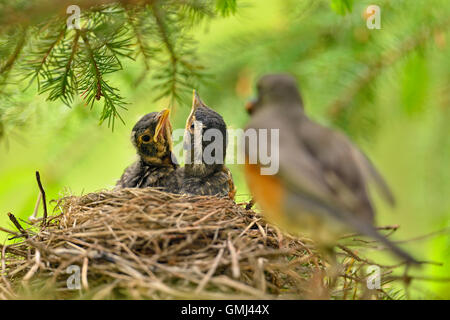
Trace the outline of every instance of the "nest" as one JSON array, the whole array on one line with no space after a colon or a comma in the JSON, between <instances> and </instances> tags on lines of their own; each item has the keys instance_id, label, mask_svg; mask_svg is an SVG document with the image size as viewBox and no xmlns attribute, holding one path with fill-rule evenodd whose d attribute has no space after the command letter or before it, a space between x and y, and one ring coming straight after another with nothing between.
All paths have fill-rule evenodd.
<instances>
[{"instance_id":1,"label":"nest","mask_svg":"<svg viewBox=\"0 0 450 320\"><path fill-rule=\"evenodd\" d=\"M16 243L1 246L1 266L0 297L4 299L30 297L38 298L133 299L268 299L291 298L352 298L385 297L389 294L383 289L372 292L365 287L364 267L368 262L346 248L342 251L344 267L338 281L330 281L322 276L325 265L315 251L312 242L308 239L289 237L265 222L259 214L229 199L212 197L190 197L149 189L126 189L93 193L78 197L69 195L56 202L55 215L33 222L26 230L16 221L19 232L2 229L14 236ZM392 270L383 269L387 274Z\"/></svg>"}]
</instances>

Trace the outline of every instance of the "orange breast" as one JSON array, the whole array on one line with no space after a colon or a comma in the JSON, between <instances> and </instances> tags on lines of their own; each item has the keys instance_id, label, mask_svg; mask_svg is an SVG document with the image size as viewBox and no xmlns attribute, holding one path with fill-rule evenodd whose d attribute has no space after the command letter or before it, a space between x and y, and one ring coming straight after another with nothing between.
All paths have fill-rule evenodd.
<instances>
[{"instance_id":1,"label":"orange breast","mask_svg":"<svg viewBox=\"0 0 450 320\"><path fill-rule=\"evenodd\" d=\"M261 208L263 214L267 221L278 226L283 230L295 234L305 234L320 243L335 243L336 239L342 232L339 223L310 212L305 211L300 208L288 214L284 204L288 191L283 188L280 178L275 175L261 175L259 165L245 163L245 176L250 190L255 201Z\"/></svg>"},{"instance_id":2,"label":"orange breast","mask_svg":"<svg viewBox=\"0 0 450 320\"><path fill-rule=\"evenodd\" d=\"M283 214L283 204L284 194L281 182L277 176L273 175L260 175L260 166L256 164L251 164L245 163L245 174L248 185L254 199L260 206L266 219L270 222L280 226L285 224L284 222L285 218Z\"/></svg>"}]
</instances>

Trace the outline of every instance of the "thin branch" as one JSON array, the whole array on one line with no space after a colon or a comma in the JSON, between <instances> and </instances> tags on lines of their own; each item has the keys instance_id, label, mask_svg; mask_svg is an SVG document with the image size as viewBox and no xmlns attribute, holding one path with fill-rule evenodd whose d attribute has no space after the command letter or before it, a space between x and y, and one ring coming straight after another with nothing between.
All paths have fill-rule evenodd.
<instances>
[{"instance_id":1,"label":"thin branch","mask_svg":"<svg viewBox=\"0 0 450 320\"><path fill-rule=\"evenodd\" d=\"M65 68L64 79L67 79L67 77L74 59L76 53L78 49L78 45L80 34L79 30L75 30L76 32L72 43L71 50L71 54ZM66 90L66 86L67 82L68 81L64 80L64 85L62 88L62 96L65 96Z\"/></svg>"},{"instance_id":2,"label":"thin branch","mask_svg":"<svg viewBox=\"0 0 450 320\"><path fill-rule=\"evenodd\" d=\"M397 225L392 225L382 226L376 227L376 230L388 230L393 232L389 233L390 236L391 234L399 229L400 226L396 224ZM356 237L360 235L360 234L353 233L351 234L346 234L340 237L340 239L343 239L347 238ZM386 236L388 236L387 234Z\"/></svg>"},{"instance_id":3,"label":"thin branch","mask_svg":"<svg viewBox=\"0 0 450 320\"><path fill-rule=\"evenodd\" d=\"M161 13L158 6L155 1L151 3L153 16L154 16L159 32L163 42L165 45L170 56L171 66L171 78L170 82L171 104L173 106L176 94L177 88L177 83L178 61L179 59L175 52L174 47L169 38L165 23Z\"/></svg>"},{"instance_id":4,"label":"thin branch","mask_svg":"<svg viewBox=\"0 0 450 320\"><path fill-rule=\"evenodd\" d=\"M153 16L154 16L159 31L162 39L171 57L172 63L175 64L178 59L173 46L170 40L167 32L165 23L160 10L158 6L155 2L152 2L151 4Z\"/></svg>"},{"instance_id":5,"label":"thin branch","mask_svg":"<svg viewBox=\"0 0 450 320\"><path fill-rule=\"evenodd\" d=\"M56 46L64 37L67 27L65 23L64 26L56 38L55 41L52 42L50 46L45 53L40 63L38 68L35 71L35 77L37 77L46 64L48 58L53 50ZM39 78L38 80L38 90L40 89Z\"/></svg>"},{"instance_id":6,"label":"thin branch","mask_svg":"<svg viewBox=\"0 0 450 320\"><path fill-rule=\"evenodd\" d=\"M389 280L393 281L394 280L403 280L409 282L410 282L413 280L427 281L436 282L450 282L450 277L441 277L419 276L415 276L407 275L405 276L391 276L390 275Z\"/></svg>"},{"instance_id":7,"label":"thin branch","mask_svg":"<svg viewBox=\"0 0 450 320\"><path fill-rule=\"evenodd\" d=\"M26 231L20 224L16 218L13 214L9 212L8 215L8 216L10 220L20 232L21 234L27 238L28 238L28 235Z\"/></svg>"},{"instance_id":8,"label":"thin branch","mask_svg":"<svg viewBox=\"0 0 450 320\"><path fill-rule=\"evenodd\" d=\"M97 62L95 58L94 53L87 36L87 32L83 30L81 33L81 36L86 46L86 48L88 52L89 57L94 67L96 80L96 94L95 96L96 100L100 100L102 95L102 85L101 87L102 80L102 76Z\"/></svg>"},{"instance_id":9,"label":"thin branch","mask_svg":"<svg viewBox=\"0 0 450 320\"><path fill-rule=\"evenodd\" d=\"M88 10L95 6L108 5L113 5L119 2L123 4L130 4L138 6L143 6L148 1L140 0L77 0L75 4L73 0L60 0L56 1L28 1L26 8L22 6L18 7L13 1L4 1L2 4L2 12L0 12L0 27L5 28L9 26L20 24L25 24L40 22L50 18L56 15L66 17L66 8L74 4L78 5L83 11Z\"/></svg>"},{"instance_id":10,"label":"thin branch","mask_svg":"<svg viewBox=\"0 0 450 320\"><path fill-rule=\"evenodd\" d=\"M16 46L12 54L8 59L4 65L0 67L0 75L9 71L17 60L25 44L27 35L27 29L25 29L21 34L18 41Z\"/></svg>"},{"instance_id":11,"label":"thin branch","mask_svg":"<svg viewBox=\"0 0 450 320\"><path fill-rule=\"evenodd\" d=\"M1 227L0 226L0 231L10 234L15 235L13 236L19 237L20 235L20 234L14 231Z\"/></svg>"},{"instance_id":12,"label":"thin branch","mask_svg":"<svg viewBox=\"0 0 450 320\"><path fill-rule=\"evenodd\" d=\"M407 243L422 240L438 235L444 234L448 235L450 231L450 227L446 228L443 229L420 236L416 237L410 239L402 240L395 241L395 243Z\"/></svg>"},{"instance_id":13,"label":"thin branch","mask_svg":"<svg viewBox=\"0 0 450 320\"><path fill-rule=\"evenodd\" d=\"M40 175L39 171L36 171L36 178L40 191L42 195L43 205L44 213L42 222L42 226L45 227L46 225L47 213L48 215L47 209L46 194L41 182Z\"/></svg>"},{"instance_id":14,"label":"thin branch","mask_svg":"<svg viewBox=\"0 0 450 320\"><path fill-rule=\"evenodd\" d=\"M134 22L132 17L129 12L130 9L126 8L125 9L125 13L129 24L132 28L134 36L135 34L136 39L136 43L139 50L143 57L145 68L148 71L150 68L149 60L148 62L149 57L147 54L146 49L144 43L145 40L142 37L142 35L138 29L138 28Z\"/></svg>"}]
</instances>

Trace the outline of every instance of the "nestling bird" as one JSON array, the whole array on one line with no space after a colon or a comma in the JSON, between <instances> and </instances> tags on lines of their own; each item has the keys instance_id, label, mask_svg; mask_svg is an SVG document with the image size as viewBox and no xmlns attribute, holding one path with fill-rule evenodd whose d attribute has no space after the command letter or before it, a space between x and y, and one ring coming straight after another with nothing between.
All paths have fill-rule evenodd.
<instances>
[{"instance_id":1,"label":"nestling bird","mask_svg":"<svg viewBox=\"0 0 450 320\"><path fill-rule=\"evenodd\" d=\"M254 163L250 163L250 146L246 146L246 156L245 175L253 197L260 206L267 220L292 233L306 233L324 250L332 254L332 249L339 237L348 232L355 232L372 237L383 244L400 258L410 263L418 263L415 259L399 248L378 232L374 225L375 210L368 192L369 182L374 185L389 204L394 205L394 198L385 181L369 160L345 135L322 126L310 120L305 114L302 101L295 79L288 75L277 74L263 76L257 84L258 98L246 106L251 118L246 130L253 129L278 129L279 137L278 150L276 145L270 145L268 149L279 153L279 171L273 175L262 175L260 170L262 166L259 159Z\"/></svg>"},{"instance_id":2,"label":"nestling bird","mask_svg":"<svg viewBox=\"0 0 450 320\"><path fill-rule=\"evenodd\" d=\"M182 178L181 189L181 193L193 195L206 195L227 196L234 199L235 189L231 173L229 169L224 165L226 153L227 139L227 127L221 115L204 104L194 89L192 107L191 112L186 123L184 146L186 150L185 165L180 171Z\"/></svg>"},{"instance_id":3,"label":"nestling bird","mask_svg":"<svg viewBox=\"0 0 450 320\"><path fill-rule=\"evenodd\" d=\"M170 111L168 108L160 112L152 112L142 117L136 124L132 130L131 140L137 151L138 160L126 169L116 186L120 188L134 188L159 187L165 191L175 193L179 191L179 186L176 176L176 171L179 166L174 155L172 153L172 127L169 119Z\"/></svg>"}]
</instances>

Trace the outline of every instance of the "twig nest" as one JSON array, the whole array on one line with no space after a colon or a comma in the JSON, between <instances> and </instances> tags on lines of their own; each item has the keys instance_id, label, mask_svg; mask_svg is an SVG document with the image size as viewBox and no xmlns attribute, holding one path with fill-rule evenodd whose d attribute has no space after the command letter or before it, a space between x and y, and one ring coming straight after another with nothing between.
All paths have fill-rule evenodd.
<instances>
[{"instance_id":1,"label":"twig nest","mask_svg":"<svg viewBox=\"0 0 450 320\"><path fill-rule=\"evenodd\" d=\"M230 299L266 299L296 297L303 294L301 281L309 278L316 268L312 263L314 256L303 241L282 235L277 229L266 224L260 215L229 199L213 197L190 197L166 193L152 188L142 189L127 189L94 193L79 197L71 196L60 199L55 208L61 212L48 218L47 228L28 230L29 238L5 248L6 256L4 260L6 278L13 283L5 294L13 296L18 294L12 287L21 287L20 294L37 292L41 298L43 285L49 296L59 298L81 297L88 298L138 298L161 299L181 298ZM78 284L81 289L72 288ZM71 273L70 267L77 272ZM74 279L78 274L80 279Z\"/></svg>"},{"instance_id":2,"label":"twig nest","mask_svg":"<svg viewBox=\"0 0 450 320\"><path fill-rule=\"evenodd\" d=\"M362 257L360 250L377 247L373 241L369 242L352 236L352 249L341 245L338 253L342 265L336 266L335 277L324 277L323 264L313 249L313 244L307 239L290 237L264 222L259 214L229 199L203 196L191 197L167 193L151 188L97 192L78 197L74 196L65 197L56 202L55 215L48 217L44 225L42 217L26 229L16 220L19 232L0 229L13 235L15 243L0 246L1 258L0 299L21 298L65 298L108 299L112 298L153 299L274 299L285 298L337 298L341 299L392 298L391 282L397 278L391 274L398 266L382 266ZM382 287L374 288L367 286L368 275L366 266L379 266Z\"/></svg>"}]
</instances>

